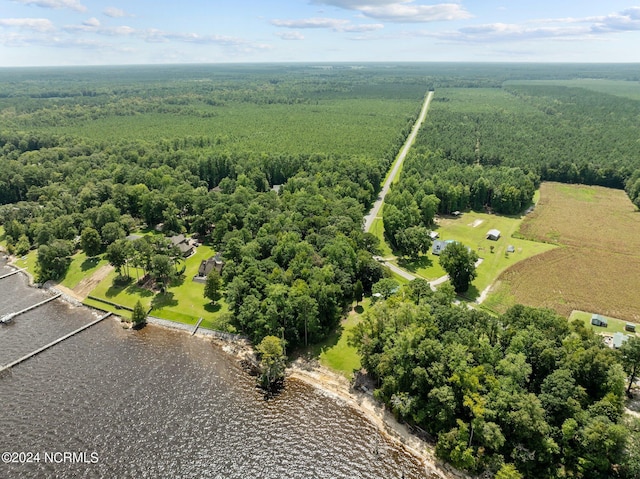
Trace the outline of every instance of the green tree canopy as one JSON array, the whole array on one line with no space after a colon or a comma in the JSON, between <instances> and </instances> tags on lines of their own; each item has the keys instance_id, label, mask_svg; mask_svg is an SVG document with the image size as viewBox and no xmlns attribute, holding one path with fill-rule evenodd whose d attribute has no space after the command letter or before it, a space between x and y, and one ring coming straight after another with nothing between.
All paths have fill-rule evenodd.
<instances>
[{"instance_id":1,"label":"green tree canopy","mask_svg":"<svg viewBox=\"0 0 640 479\"><path fill-rule=\"evenodd\" d=\"M134 328L138 328L145 324L147 319L147 313L144 307L139 300L137 301L134 307L132 314L132 321Z\"/></svg>"},{"instance_id":2,"label":"green tree canopy","mask_svg":"<svg viewBox=\"0 0 640 479\"><path fill-rule=\"evenodd\" d=\"M284 379L285 365L286 358L282 341L280 338L273 336L265 336L257 346L256 350L260 356L260 361L261 373L259 377L259 383L265 390L271 390L278 386Z\"/></svg>"},{"instance_id":3,"label":"green tree canopy","mask_svg":"<svg viewBox=\"0 0 640 479\"><path fill-rule=\"evenodd\" d=\"M447 273L457 293L462 293L468 291L471 281L477 276L475 264L478 259L478 254L469 249L461 243L457 242L453 242L448 244L444 251L440 255L440 264Z\"/></svg>"},{"instance_id":4,"label":"green tree canopy","mask_svg":"<svg viewBox=\"0 0 640 479\"><path fill-rule=\"evenodd\" d=\"M631 336L628 340L624 342L620 349L623 367L628 375L628 380L629 382L627 390L627 395L629 395L633 384L637 378L640 370L640 339L636 336Z\"/></svg>"},{"instance_id":5,"label":"green tree canopy","mask_svg":"<svg viewBox=\"0 0 640 479\"><path fill-rule=\"evenodd\" d=\"M84 229L83 228L80 239L80 243L81 247L86 254L86 255L90 257L98 255L102 250L102 239L100 235L97 230L91 227L88 227Z\"/></svg>"},{"instance_id":6,"label":"green tree canopy","mask_svg":"<svg viewBox=\"0 0 640 479\"><path fill-rule=\"evenodd\" d=\"M204 297L208 299L213 303L218 300L220 295L221 281L220 275L216 269L212 269L210 273L207 275L204 290Z\"/></svg>"}]
</instances>

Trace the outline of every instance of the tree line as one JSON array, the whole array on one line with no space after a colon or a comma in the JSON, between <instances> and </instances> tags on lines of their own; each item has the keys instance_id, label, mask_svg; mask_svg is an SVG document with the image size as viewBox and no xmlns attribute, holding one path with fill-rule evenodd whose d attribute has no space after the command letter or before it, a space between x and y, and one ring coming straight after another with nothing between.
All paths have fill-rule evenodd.
<instances>
[{"instance_id":1,"label":"tree line","mask_svg":"<svg viewBox=\"0 0 640 479\"><path fill-rule=\"evenodd\" d=\"M491 167L520 168L524 174L543 181L590 184L627 190L631 200L638 204L638 161L635 126L640 101L574 87L512 84L499 89L448 89L439 91L425 124L417 140L418 145L460 165Z\"/></svg>"},{"instance_id":2,"label":"tree line","mask_svg":"<svg viewBox=\"0 0 640 479\"><path fill-rule=\"evenodd\" d=\"M415 280L405 287L405 300L401 292L379 302L364 314L364 320L355 329L353 341L362 357L363 367L379 381L374 395L387 404L398 418L422 429L436 440L436 455L455 466L474 473L489 473L497 477L586 478L637 477L639 470L634 455L637 450L637 429L628 429L623 423L626 374L640 364L640 355L635 354L633 360L622 363L618 352L605 346L601 338L579 322L571 323L549 310L515 306L499 317L452 304L454 293L447 285L434 293L423 280ZM633 346L637 350L640 340L634 338Z\"/></svg>"}]
</instances>

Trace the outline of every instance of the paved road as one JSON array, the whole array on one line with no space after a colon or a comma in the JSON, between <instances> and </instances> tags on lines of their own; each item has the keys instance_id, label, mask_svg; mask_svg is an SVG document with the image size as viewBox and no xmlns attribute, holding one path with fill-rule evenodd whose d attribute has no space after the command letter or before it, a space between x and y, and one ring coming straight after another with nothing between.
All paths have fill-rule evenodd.
<instances>
[{"instance_id":1,"label":"paved road","mask_svg":"<svg viewBox=\"0 0 640 479\"><path fill-rule=\"evenodd\" d=\"M378 215L382 205L391 185L398 173L407 154L415 139L420 128L426 117L427 112L434 93L433 91L429 91L425 99L421 112L395 162L391 172L384 185L381 192L369 213L364 218L364 231L369 233L375 219Z\"/></svg>"}]
</instances>

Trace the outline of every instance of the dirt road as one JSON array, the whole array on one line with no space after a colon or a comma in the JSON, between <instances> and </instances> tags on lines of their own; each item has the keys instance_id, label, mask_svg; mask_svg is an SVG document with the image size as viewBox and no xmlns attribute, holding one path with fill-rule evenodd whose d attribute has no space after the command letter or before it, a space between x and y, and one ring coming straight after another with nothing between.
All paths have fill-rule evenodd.
<instances>
[{"instance_id":1,"label":"dirt road","mask_svg":"<svg viewBox=\"0 0 640 479\"><path fill-rule=\"evenodd\" d=\"M381 207L384 202L385 197L388 192L402 165L407 154L415 139L420 128L426 117L427 112L434 93L433 91L429 91L426 97L420 114L399 154L394 163L392 170L384 184L381 192L369 213L364 218L364 231L369 232L374 222L380 211Z\"/></svg>"}]
</instances>

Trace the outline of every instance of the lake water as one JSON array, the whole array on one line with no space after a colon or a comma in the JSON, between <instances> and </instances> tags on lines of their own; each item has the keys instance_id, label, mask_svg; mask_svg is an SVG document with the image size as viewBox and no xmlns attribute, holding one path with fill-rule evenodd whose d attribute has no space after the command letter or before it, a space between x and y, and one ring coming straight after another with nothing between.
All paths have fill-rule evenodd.
<instances>
[{"instance_id":1,"label":"lake water","mask_svg":"<svg viewBox=\"0 0 640 479\"><path fill-rule=\"evenodd\" d=\"M376 478L422 478L432 476L419 462L382 436L368 421L341 401L303 383L289 380L283 393L267 402L249 377L230 356L208 340L153 326L135 332L123 329L116 319L109 318L0 375L0 451L40 453L39 462L19 465L0 463L0 478L127 478ZM98 316L87 309L56 300L0 326L0 366L7 363L91 321ZM50 296L47 292L28 287L22 273L0 280L0 316L21 309ZM0 275L12 271L0 261ZM77 453L75 457L61 455L65 452Z\"/></svg>"}]
</instances>

